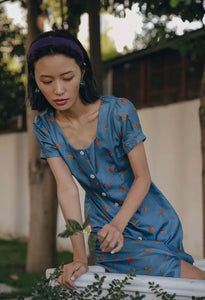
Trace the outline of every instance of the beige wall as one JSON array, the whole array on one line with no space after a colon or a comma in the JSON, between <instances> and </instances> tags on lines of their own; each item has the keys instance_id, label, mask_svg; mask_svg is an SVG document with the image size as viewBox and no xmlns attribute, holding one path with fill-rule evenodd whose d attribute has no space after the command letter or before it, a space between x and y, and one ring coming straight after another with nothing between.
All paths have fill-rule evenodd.
<instances>
[{"instance_id":1,"label":"beige wall","mask_svg":"<svg viewBox=\"0 0 205 300\"><path fill-rule=\"evenodd\" d=\"M160 107L144 109L139 111L142 127L147 138L145 145L152 177L153 180L172 204L180 216L184 230L184 243L185 249L197 259L202 258L202 204L200 134L199 120L198 116L199 100L187 102ZM1 192L0 205L0 237L7 238L19 237L24 238L28 237L29 227L29 192L28 188L27 151L27 133L0 134L0 163L1 167L0 178L0 188ZM58 238L58 248L63 249L70 248L68 241L63 239ZM59 232L64 229L64 221L59 211L57 231ZM81 199L85 195L81 189Z\"/></svg>"}]
</instances>

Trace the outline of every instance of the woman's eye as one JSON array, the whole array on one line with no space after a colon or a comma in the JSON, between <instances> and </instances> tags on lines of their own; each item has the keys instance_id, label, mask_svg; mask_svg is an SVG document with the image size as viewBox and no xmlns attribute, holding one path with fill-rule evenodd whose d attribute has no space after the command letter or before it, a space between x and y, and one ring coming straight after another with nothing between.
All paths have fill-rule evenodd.
<instances>
[{"instance_id":1,"label":"woman's eye","mask_svg":"<svg viewBox=\"0 0 205 300\"><path fill-rule=\"evenodd\" d=\"M43 84L49 84L53 81L46 81L48 82L43 82Z\"/></svg>"},{"instance_id":2,"label":"woman's eye","mask_svg":"<svg viewBox=\"0 0 205 300\"><path fill-rule=\"evenodd\" d=\"M69 77L71 78L64 78L65 81L71 81L73 77Z\"/></svg>"}]
</instances>

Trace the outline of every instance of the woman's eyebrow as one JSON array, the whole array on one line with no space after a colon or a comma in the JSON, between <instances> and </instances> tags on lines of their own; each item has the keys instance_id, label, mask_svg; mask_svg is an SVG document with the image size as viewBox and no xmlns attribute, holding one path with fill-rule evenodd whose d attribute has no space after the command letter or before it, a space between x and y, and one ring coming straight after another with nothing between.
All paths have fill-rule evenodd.
<instances>
[{"instance_id":1,"label":"woman's eyebrow","mask_svg":"<svg viewBox=\"0 0 205 300\"><path fill-rule=\"evenodd\" d=\"M74 72L71 70L66 72L65 72L59 75L61 76L66 75ZM54 76L50 75L40 75L41 79L43 77L47 77L51 78Z\"/></svg>"}]
</instances>

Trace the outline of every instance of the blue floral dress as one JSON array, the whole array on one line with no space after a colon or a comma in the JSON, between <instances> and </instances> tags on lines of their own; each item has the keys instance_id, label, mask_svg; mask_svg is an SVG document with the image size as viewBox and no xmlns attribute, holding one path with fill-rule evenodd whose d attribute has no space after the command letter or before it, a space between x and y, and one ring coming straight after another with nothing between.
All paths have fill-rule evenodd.
<instances>
[{"instance_id":1,"label":"blue floral dress","mask_svg":"<svg viewBox=\"0 0 205 300\"><path fill-rule=\"evenodd\" d=\"M45 112L38 116L33 124L34 131L41 148L41 158L57 157L61 156L69 167L73 175L79 182L86 193L85 202L85 214L91 213L90 223L92 232L96 233L116 215L125 199L128 192L134 180L134 176L127 155L138 143L145 140L145 135L143 134L136 109L130 101L124 98L104 96L101 100L96 138L86 149L76 149L69 143L55 119L54 112ZM182 243L183 235L181 224L176 212L164 196L152 182L148 193L139 208L130 220L123 233L124 237L124 246L118 253L102 252L96 234L96 253L97 263L105 267L108 272L117 272L126 273L136 269L136 274L175 277L180 277L181 272L180 261L184 260L193 264L193 258L184 252Z\"/></svg>"}]
</instances>

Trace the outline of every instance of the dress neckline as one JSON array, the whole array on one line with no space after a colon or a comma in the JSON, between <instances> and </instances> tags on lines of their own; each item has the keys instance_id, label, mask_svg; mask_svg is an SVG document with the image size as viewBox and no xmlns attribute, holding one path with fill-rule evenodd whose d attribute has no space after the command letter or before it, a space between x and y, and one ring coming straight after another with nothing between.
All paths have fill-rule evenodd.
<instances>
[{"instance_id":1,"label":"dress neckline","mask_svg":"<svg viewBox=\"0 0 205 300\"><path fill-rule=\"evenodd\" d=\"M54 121L54 123L57 129L60 133L61 135L69 146L75 151L83 151L87 150L94 144L97 139L99 127L101 115L101 111L103 106L102 104L103 98L102 96L100 99L100 102L98 116L97 126L96 135L92 142L86 147L84 148L76 148L71 144L70 144L69 140L68 140L60 126L58 124L56 120L54 112L52 112Z\"/></svg>"}]
</instances>

